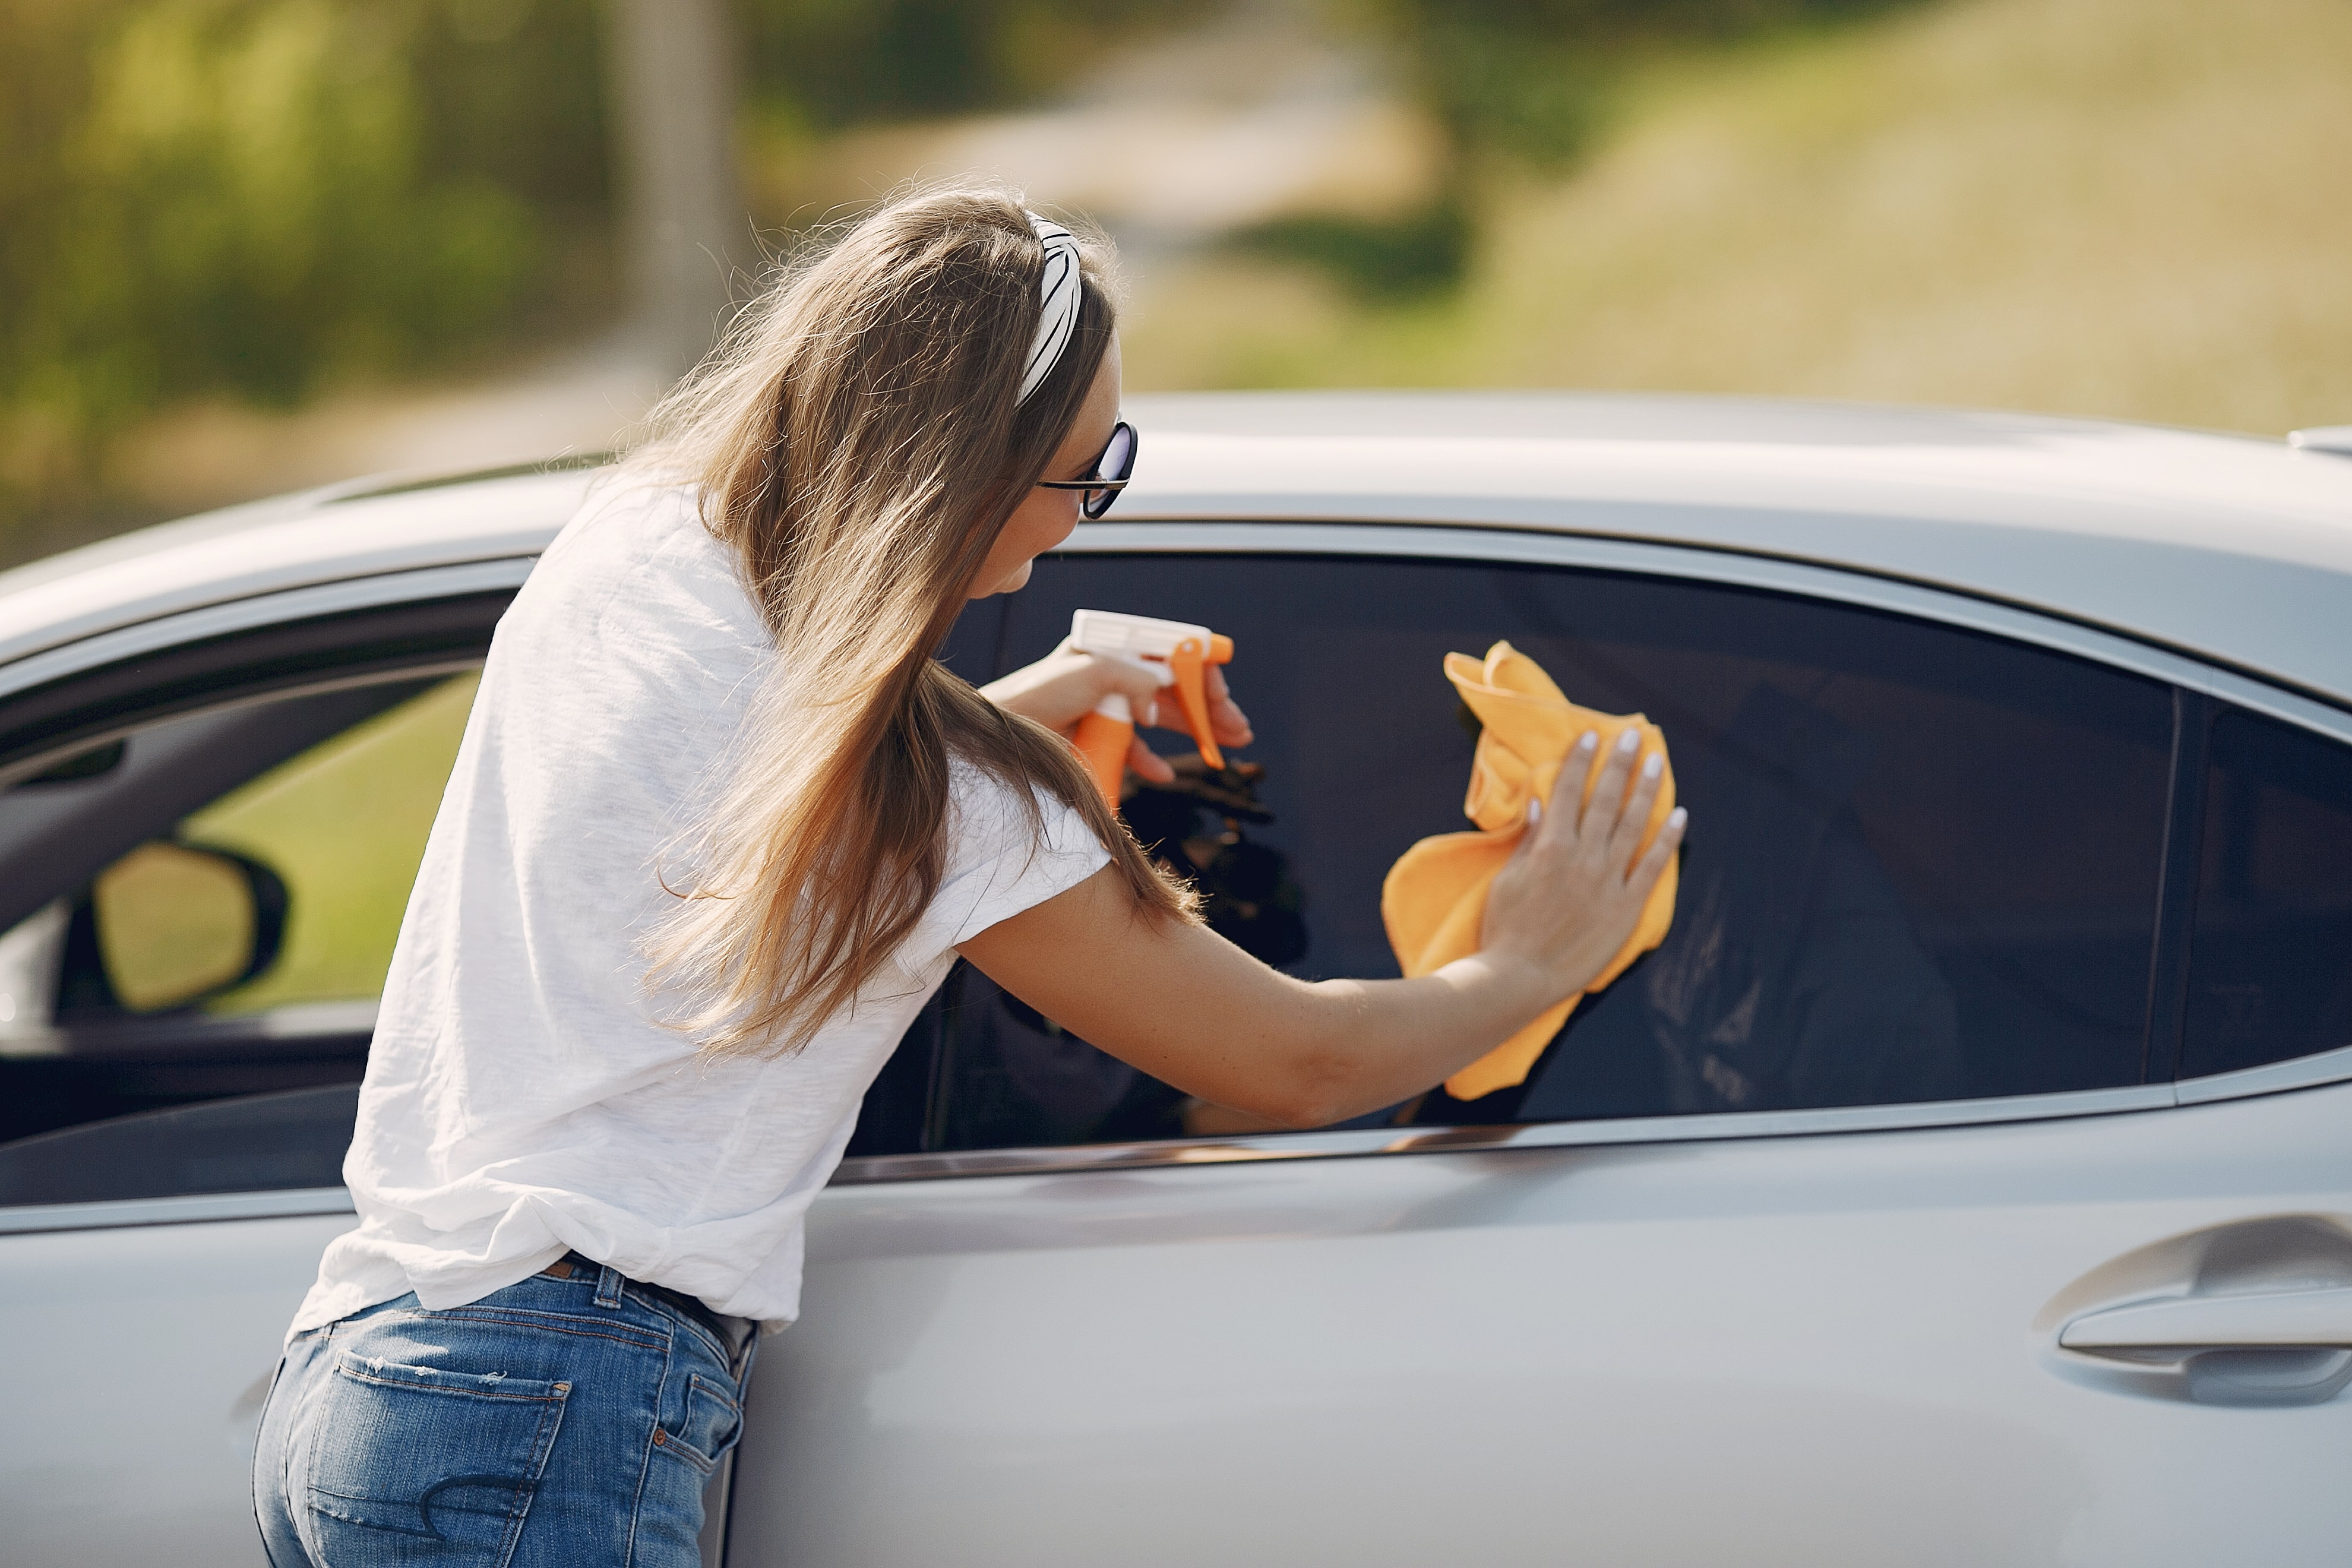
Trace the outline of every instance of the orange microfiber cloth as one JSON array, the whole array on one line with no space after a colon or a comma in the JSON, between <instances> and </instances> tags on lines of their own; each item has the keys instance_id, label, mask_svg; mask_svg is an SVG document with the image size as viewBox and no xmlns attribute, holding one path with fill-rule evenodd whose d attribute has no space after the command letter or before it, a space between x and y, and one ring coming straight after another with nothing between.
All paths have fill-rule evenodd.
<instances>
[{"instance_id":1,"label":"orange microfiber cloth","mask_svg":"<svg viewBox=\"0 0 2352 1568\"><path fill-rule=\"evenodd\" d=\"M1629 725L1643 734L1643 752L1665 754L1663 733L1643 715L1612 716L1571 704L1537 662L1499 640L1481 662L1461 654L1447 654L1444 672L1482 724L1464 810L1482 831L1435 836L1412 845L1392 868L1384 883L1381 910L1390 939L1406 977L1424 975L1477 950L1488 888L1525 829L1528 801L1548 800L1572 743L1587 729L1599 731L1600 746L1583 794L1589 799L1610 748ZM1580 998L1572 996L1552 1007L1501 1046L1447 1079L1445 1088L1455 1099L1469 1100L1521 1083ZM1596 994L1663 941L1672 921L1678 868L1671 862L1654 888L1628 942L1585 990ZM1646 848L1675 805L1675 780L1669 762L1642 839Z\"/></svg>"}]
</instances>

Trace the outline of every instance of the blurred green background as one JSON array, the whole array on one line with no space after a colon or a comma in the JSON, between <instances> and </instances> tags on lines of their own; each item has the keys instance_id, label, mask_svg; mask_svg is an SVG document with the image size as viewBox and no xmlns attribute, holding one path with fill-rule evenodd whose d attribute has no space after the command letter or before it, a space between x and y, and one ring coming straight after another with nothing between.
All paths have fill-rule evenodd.
<instances>
[{"instance_id":1,"label":"blurred green background","mask_svg":"<svg viewBox=\"0 0 2352 1568\"><path fill-rule=\"evenodd\" d=\"M792 236L916 176L989 172L1108 224L1128 257L1132 387L1487 384L1696 389L1988 405L2263 431L2352 420L2352 206L2339 194L2352 136L2352 6L2336 0L0 0L0 564L188 510L362 471L488 464L611 445Z\"/></svg>"}]
</instances>

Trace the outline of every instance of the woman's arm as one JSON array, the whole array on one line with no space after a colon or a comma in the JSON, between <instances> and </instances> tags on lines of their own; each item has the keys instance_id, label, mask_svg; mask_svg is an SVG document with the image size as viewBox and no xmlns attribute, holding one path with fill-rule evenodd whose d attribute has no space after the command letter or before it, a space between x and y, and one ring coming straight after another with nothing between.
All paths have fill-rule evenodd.
<instances>
[{"instance_id":1,"label":"woman's arm","mask_svg":"<svg viewBox=\"0 0 2352 1568\"><path fill-rule=\"evenodd\" d=\"M1416 980L1301 982L1273 970L1207 930L1145 919L1109 870L972 937L959 951L1009 992L1101 1049L1198 1098L1304 1128L1347 1119L1420 1093L1486 1053L1554 1003L1581 989L1616 952L1683 836L1685 816L1677 810L1646 853L1635 854L1660 780L1654 770L1634 779L1632 750L1612 751L1588 805L1577 809L1596 738L1588 731L1572 752L1550 802L1491 885L1480 952Z\"/></svg>"}]
</instances>

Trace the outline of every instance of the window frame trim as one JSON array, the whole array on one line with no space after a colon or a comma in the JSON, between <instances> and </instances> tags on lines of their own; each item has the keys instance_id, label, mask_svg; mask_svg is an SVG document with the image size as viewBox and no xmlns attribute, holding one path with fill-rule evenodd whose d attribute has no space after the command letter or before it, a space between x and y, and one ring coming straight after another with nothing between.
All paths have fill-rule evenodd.
<instances>
[{"instance_id":1,"label":"window frame trim","mask_svg":"<svg viewBox=\"0 0 2352 1568\"><path fill-rule=\"evenodd\" d=\"M106 666L216 638L362 610L404 606L520 588L539 559L534 555L384 573L229 600L142 621L36 651L0 666L0 705L39 688L72 679Z\"/></svg>"}]
</instances>

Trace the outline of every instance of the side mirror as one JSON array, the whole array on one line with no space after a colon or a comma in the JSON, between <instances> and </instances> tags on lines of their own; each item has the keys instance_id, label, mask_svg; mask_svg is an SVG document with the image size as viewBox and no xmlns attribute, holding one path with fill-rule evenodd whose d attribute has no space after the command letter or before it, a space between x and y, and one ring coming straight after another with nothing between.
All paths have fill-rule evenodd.
<instances>
[{"instance_id":1,"label":"side mirror","mask_svg":"<svg viewBox=\"0 0 2352 1568\"><path fill-rule=\"evenodd\" d=\"M263 863L222 847L156 839L133 849L99 875L75 915L67 937L59 1012L90 1010L151 1014L194 1005L257 978L275 963L284 941L289 899L283 879Z\"/></svg>"}]
</instances>

